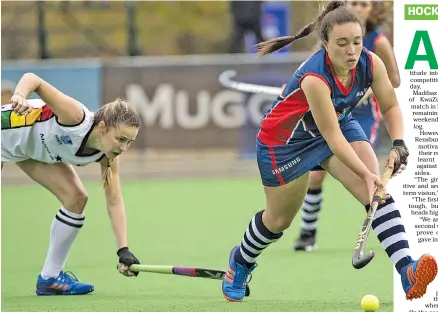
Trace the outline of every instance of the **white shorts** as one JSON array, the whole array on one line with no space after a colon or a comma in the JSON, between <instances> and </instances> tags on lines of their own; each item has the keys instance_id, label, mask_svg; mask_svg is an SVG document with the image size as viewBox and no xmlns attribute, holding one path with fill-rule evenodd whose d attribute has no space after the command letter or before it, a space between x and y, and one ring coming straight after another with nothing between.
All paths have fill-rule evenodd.
<instances>
[{"instance_id":1,"label":"white shorts","mask_svg":"<svg viewBox=\"0 0 438 312\"><path fill-rule=\"evenodd\" d=\"M17 142L16 140L17 134L19 135L16 130L8 130L6 131L2 131L1 136L1 161L4 162L16 162L23 161L29 159L29 157L25 155L22 154L19 150L19 149L16 144L10 144L13 142Z\"/></svg>"}]
</instances>

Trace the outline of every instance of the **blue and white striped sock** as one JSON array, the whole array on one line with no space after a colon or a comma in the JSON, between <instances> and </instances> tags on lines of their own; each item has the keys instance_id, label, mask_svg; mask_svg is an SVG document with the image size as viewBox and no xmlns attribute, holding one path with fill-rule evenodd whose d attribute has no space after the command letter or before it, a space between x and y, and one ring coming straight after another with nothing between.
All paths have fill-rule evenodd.
<instances>
[{"instance_id":1,"label":"blue and white striped sock","mask_svg":"<svg viewBox=\"0 0 438 312\"><path fill-rule=\"evenodd\" d=\"M374 219L372 223L372 227L387 254L399 273L403 267L412 261L410 252L408 239L399 210L397 208L394 200L391 196L385 203L378 206ZM370 208L370 205L365 206L367 212Z\"/></svg>"},{"instance_id":2,"label":"blue and white striped sock","mask_svg":"<svg viewBox=\"0 0 438 312\"><path fill-rule=\"evenodd\" d=\"M322 196L322 189L311 190L309 189L306 195L301 208L301 232L309 236L315 236L317 231L318 221L319 216L321 209L321 204L323 199Z\"/></svg>"},{"instance_id":3,"label":"blue and white striped sock","mask_svg":"<svg viewBox=\"0 0 438 312\"><path fill-rule=\"evenodd\" d=\"M259 211L252 219L247 229L246 230L239 249L236 253L236 261L250 267L256 262L256 258L260 255L262 251L272 243L278 240L283 234L283 232L277 233L273 233L267 229L262 220L262 216L264 211Z\"/></svg>"}]
</instances>

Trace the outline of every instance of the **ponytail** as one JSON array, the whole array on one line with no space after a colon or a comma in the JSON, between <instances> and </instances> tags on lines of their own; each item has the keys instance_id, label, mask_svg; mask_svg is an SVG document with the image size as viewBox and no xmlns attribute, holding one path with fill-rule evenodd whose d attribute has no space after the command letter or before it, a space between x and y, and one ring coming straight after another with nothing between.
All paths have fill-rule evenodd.
<instances>
[{"instance_id":1,"label":"ponytail","mask_svg":"<svg viewBox=\"0 0 438 312\"><path fill-rule=\"evenodd\" d=\"M345 1L331 1L327 6L314 21L310 23L300 30L298 34L294 36L288 36L280 37L268 40L257 44L258 51L258 55L261 56L274 52L283 48L290 44L296 40L307 36L311 34L315 29L322 21L325 16L332 11L340 7L345 5Z\"/></svg>"}]
</instances>

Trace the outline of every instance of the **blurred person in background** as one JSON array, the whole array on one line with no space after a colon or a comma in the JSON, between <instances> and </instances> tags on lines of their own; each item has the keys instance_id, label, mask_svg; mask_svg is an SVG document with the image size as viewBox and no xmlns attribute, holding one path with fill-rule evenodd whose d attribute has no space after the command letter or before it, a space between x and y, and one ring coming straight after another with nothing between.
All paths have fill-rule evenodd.
<instances>
[{"instance_id":1,"label":"blurred person in background","mask_svg":"<svg viewBox=\"0 0 438 312\"><path fill-rule=\"evenodd\" d=\"M346 1L346 7L353 10L357 14L365 21L365 33L363 39L363 46L369 50L377 54L382 60L385 65L389 78L393 87L396 88L400 85L400 77L393 49L389 39L384 35L380 28L385 25L391 14L388 10L386 1ZM323 200L322 186L326 175L326 171L312 171L310 175L309 187L301 209L301 221L300 234L294 246L295 251L313 251L316 246L316 236L319 217ZM371 88L370 88L359 103L352 112L353 117L357 120L365 132L371 144L375 147L376 140L380 121L380 110L376 99Z\"/></svg>"},{"instance_id":2,"label":"blurred person in background","mask_svg":"<svg viewBox=\"0 0 438 312\"><path fill-rule=\"evenodd\" d=\"M229 1L229 6L232 17L232 31L230 43L228 51L230 53L241 53L244 45L244 39L245 33L250 32L254 34L257 43L264 41L261 24L262 16L262 1Z\"/></svg>"}]
</instances>

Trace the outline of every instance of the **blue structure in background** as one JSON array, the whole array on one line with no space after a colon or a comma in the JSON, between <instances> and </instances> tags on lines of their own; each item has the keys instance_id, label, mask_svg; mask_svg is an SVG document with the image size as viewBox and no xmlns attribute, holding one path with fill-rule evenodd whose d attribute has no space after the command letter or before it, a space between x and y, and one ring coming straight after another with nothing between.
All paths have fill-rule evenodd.
<instances>
[{"instance_id":1,"label":"blue structure in background","mask_svg":"<svg viewBox=\"0 0 438 312\"><path fill-rule=\"evenodd\" d=\"M36 63L34 62L20 61L22 62L3 62L1 70L1 82L10 81L17 83L23 74L27 72L32 72L39 76L57 88L64 93L76 99L86 105L90 110L95 111L100 108L102 98L101 94L102 72L102 64L98 61L69 61L41 62ZM39 98L36 94L32 93L29 98Z\"/></svg>"},{"instance_id":2,"label":"blue structure in background","mask_svg":"<svg viewBox=\"0 0 438 312\"><path fill-rule=\"evenodd\" d=\"M278 37L290 35L290 22L291 14L290 10L291 4L288 2L264 2L262 5L263 14L262 17L262 34L265 40L271 39L275 37ZM246 49L247 53L256 53L257 51L255 46L258 42L255 42L255 36L251 33L245 35L245 41ZM274 53L283 53L290 52L290 47L286 47L281 50Z\"/></svg>"}]
</instances>

